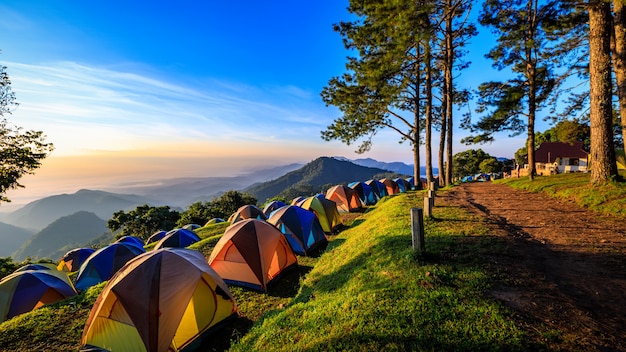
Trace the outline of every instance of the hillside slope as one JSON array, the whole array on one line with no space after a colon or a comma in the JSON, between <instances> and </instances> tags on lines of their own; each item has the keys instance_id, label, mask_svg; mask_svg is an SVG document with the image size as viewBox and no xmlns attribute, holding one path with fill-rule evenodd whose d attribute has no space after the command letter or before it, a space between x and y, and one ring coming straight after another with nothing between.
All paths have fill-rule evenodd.
<instances>
[{"instance_id":1,"label":"hillside slope","mask_svg":"<svg viewBox=\"0 0 626 352\"><path fill-rule=\"evenodd\" d=\"M288 189L297 186L303 189L310 189L314 192L324 191L319 188L326 185L345 184L356 181L365 181L378 175L389 174L387 170L375 168L360 166L348 161L338 159L329 157L320 157L303 166L302 168L288 173L281 177L267 182L255 185L245 189L245 191L255 196L261 204L267 199L274 197ZM299 194L305 196L305 194Z\"/></svg>"},{"instance_id":2,"label":"hillside slope","mask_svg":"<svg viewBox=\"0 0 626 352\"><path fill-rule=\"evenodd\" d=\"M95 214L85 211L81 211L71 215L60 218L52 223L36 234L14 253L13 258L16 262L23 260L27 257L36 258L49 258L53 260L57 260L66 252L70 249L84 246L93 239L108 231L105 221L100 218Z\"/></svg>"},{"instance_id":3,"label":"hillside slope","mask_svg":"<svg viewBox=\"0 0 626 352\"><path fill-rule=\"evenodd\" d=\"M8 224L0 222L0 257L6 257L11 255L15 251L21 247L27 240L33 236L33 232L25 229Z\"/></svg>"},{"instance_id":4,"label":"hillside slope","mask_svg":"<svg viewBox=\"0 0 626 352\"><path fill-rule=\"evenodd\" d=\"M42 229L54 221L62 217L81 211L91 212L103 220L109 220L113 213L119 210L129 210L144 204L151 204L151 201L145 197L133 195L126 195L94 190L80 190L73 194L66 194L56 195L40 199L30 203L23 207L5 216L5 222L17 226L37 231Z\"/></svg>"}]
</instances>

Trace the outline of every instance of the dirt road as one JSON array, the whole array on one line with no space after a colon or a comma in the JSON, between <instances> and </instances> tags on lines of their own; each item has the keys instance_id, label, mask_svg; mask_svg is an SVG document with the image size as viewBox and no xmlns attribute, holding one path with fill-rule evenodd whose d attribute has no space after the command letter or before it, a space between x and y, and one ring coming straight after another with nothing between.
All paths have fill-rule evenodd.
<instances>
[{"instance_id":1,"label":"dirt road","mask_svg":"<svg viewBox=\"0 0 626 352\"><path fill-rule=\"evenodd\" d=\"M495 287L491 294L519 314L521 324L540 321L563 332L557 336L539 336L557 349L567 348L574 344L582 351L626 351L626 221L598 214L581 208L572 202L557 200L546 195L516 190L504 185L478 182L461 185L441 194L442 200L465 208L486 218L493 234L506 240L508 247L505 253L492 260L508 278Z\"/></svg>"}]
</instances>

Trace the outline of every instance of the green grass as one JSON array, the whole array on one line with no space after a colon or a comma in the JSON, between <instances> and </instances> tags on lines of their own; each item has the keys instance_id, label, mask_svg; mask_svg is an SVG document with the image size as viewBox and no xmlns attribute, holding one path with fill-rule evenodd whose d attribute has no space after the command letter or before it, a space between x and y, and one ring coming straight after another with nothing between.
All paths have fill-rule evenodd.
<instances>
[{"instance_id":1,"label":"green grass","mask_svg":"<svg viewBox=\"0 0 626 352\"><path fill-rule=\"evenodd\" d=\"M411 192L386 198L362 214L346 214L345 223L349 228L329 238L329 244L310 257L298 256L298 266L287 272L265 293L232 286L231 291L238 305L239 317L203 342L201 351L340 351L508 351L549 350L544 341L547 335L559 337L560 332L547 329L537 322L518 325L510 312L488 296L488 290L499 280L504 280L488 258L493 253L501 253L507 249L497 238L491 236L483 219L470 215L461 208L441 203L434 210L434 217L425 221L426 249L423 253L414 252L411 242L410 208L423 205L423 194ZM23 315L0 324L0 351L76 350L90 308L102 288L103 283L74 298ZM203 228L198 231L202 241L192 246L208 256L227 225L217 224L215 228Z\"/></svg>"},{"instance_id":2,"label":"green grass","mask_svg":"<svg viewBox=\"0 0 626 352\"><path fill-rule=\"evenodd\" d=\"M609 182L599 186L593 186L589 184L590 173L571 173L569 174L563 174L547 176L540 176L531 181L527 178L512 178L493 181L498 183L502 183L515 188L526 190L533 192L543 192L553 197L565 200L570 200L581 206L602 214L614 215L626 218L626 183L622 182Z\"/></svg>"}]
</instances>

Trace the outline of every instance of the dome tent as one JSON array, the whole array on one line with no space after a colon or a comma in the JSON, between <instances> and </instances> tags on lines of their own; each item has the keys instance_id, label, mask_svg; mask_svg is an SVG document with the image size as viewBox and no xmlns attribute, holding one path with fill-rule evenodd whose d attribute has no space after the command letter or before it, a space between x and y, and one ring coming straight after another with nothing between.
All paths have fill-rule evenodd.
<instances>
[{"instance_id":1,"label":"dome tent","mask_svg":"<svg viewBox=\"0 0 626 352\"><path fill-rule=\"evenodd\" d=\"M229 226L214 248L208 260L209 265L223 278L226 283L250 288L261 291L266 291L268 285L274 281L287 269L293 265L297 265L297 258L284 236L279 230L267 222L255 219L246 219Z\"/></svg>"},{"instance_id":2,"label":"dome tent","mask_svg":"<svg viewBox=\"0 0 626 352\"><path fill-rule=\"evenodd\" d=\"M78 271L81 265L86 261L88 257L96 251L95 249L91 248L77 248L67 252L60 260L56 269L60 270L72 272Z\"/></svg>"},{"instance_id":3,"label":"dome tent","mask_svg":"<svg viewBox=\"0 0 626 352\"><path fill-rule=\"evenodd\" d=\"M76 295L76 291L72 285L66 273L58 270L22 270L11 274L0 280L0 323L13 317L30 311L38 308L44 305L54 303L69 297Z\"/></svg>"},{"instance_id":4,"label":"dome tent","mask_svg":"<svg viewBox=\"0 0 626 352\"><path fill-rule=\"evenodd\" d=\"M363 182L351 182L348 186L354 190L357 194L363 205L373 205L377 203L378 199L377 194L373 191L372 187Z\"/></svg>"},{"instance_id":5,"label":"dome tent","mask_svg":"<svg viewBox=\"0 0 626 352\"><path fill-rule=\"evenodd\" d=\"M287 205L284 202L276 200L277 201L272 201L267 204L263 209L263 213L265 214L266 218L269 218L272 212Z\"/></svg>"},{"instance_id":6,"label":"dome tent","mask_svg":"<svg viewBox=\"0 0 626 352\"><path fill-rule=\"evenodd\" d=\"M183 248L188 246L196 242L200 241L199 236L193 231L180 228L181 229L175 229L168 232L166 234L155 246L154 249L158 249L168 247L176 247Z\"/></svg>"},{"instance_id":7,"label":"dome tent","mask_svg":"<svg viewBox=\"0 0 626 352\"><path fill-rule=\"evenodd\" d=\"M166 248L148 252L136 257L126 265L110 280L101 293L93 307L84 328L81 340L81 350L100 350L105 349L113 351L179 351L198 343L203 336L218 329L228 318L237 316L236 303L224 282L207 263L203 255L198 251L180 248Z\"/></svg>"},{"instance_id":8,"label":"dome tent","mask_svg":"<svg viewBox=\"0 0 626 352\"><path fill-rule=\"evenodd\" d=\"M247 219L251 219L266 220L267 218L261 209L254 205L243 205L234 213L229 217L229 223L233 224L241 220Z\"/></svg>"},{"instance_id":9,"label":"dome tent","mask_svg":"<svg viewBox=\"0 0 626 352\"><path fill-rule=\"evenodd\" d=\"M151 244L149 243L157 242L163 238L167 233L166 231L162 230L161 230L154 233L146 240L146 244Z\"/></svg>"},{"instance_id":10,"label":"dome tent","mask_svg":"<svg viewBox=\"0 0 626 352\"><path fill-rule=\"evenodd\" d=\"M321 244L327 242L326 236L317 218L314 213L297 206L290 205L281 208L272 213L267 222L273 225L282 232L294 252L301 255L306 255Z\"/></svg>"},{"instance_id":11,"label":"dome tent","mask_svg":"<svg viewBox=\"0 0 626 352\"><path fill-rule=\"evenodd\" d=\"M360 210L363 206L360 200L356 191L349 187L344 185L335 185L327 190L325 197L330 200L334 201L336 203L338 211L349 212L355 212Z\"/></svg>"},{"instance_id":12,"label":"dome tent","mask_svg":"<svg viewBox=\"0 0 626 352\"><path fill-rule=\"evenodd\" d=\"M143 248L144 244L143 240L140 238L136 236L122 236L124 237L120 237L117 241L114 242L121 243L127 243L135 245L139 247Z\"/></svg>"},{"instance_id":13,"label":"dome tent","mask_svg":"<svg viewBox=\"0 0 626 352\"><path fill-rule=\"evenodd\" d=\"M365 184L371 187L374 193L377 195L378 199L380 199L388 195L386 187L383 183L379 181L374 179L371 179L367 181L366 180Z\"/></svg>"},{"instance_id":14,"label":"dome tent","mask_svg":"<svg viewBox=\"0 0 626 352\"><path fill-rule=\"evenodd\" d=\"M122 267L131 259L140 254L145 252L144 249L128 243L113 243L94 252L81 266L78 274L75 279L75 286L77 290L82 291L101 282L108 280Z\"/></svg>"},{"instance_id":15,"label":"dome tent","mask_svg":"<svg viewBox=\"0 0 626 352\"><path fill-rule=\"evenodd\" d=\"M331 233L337 229L342 223L341 217L337 209L337 204L333 201L325 198L324 195L318 194L318 195L307 198L297 205L305 209L312 211L317 217L325 233Z\"/></svg>"},{"instance_id":16,"label":"dome tent","mask_svg":"<svg viewBox=\"0 0 626 352\"><path fill-rule=\"evenodd\" d=\"M380 181L386 188L386 189L388 195L392 195L400 193L400 189L397 183L391 179L389 179L385 178Z\"/></svg>"}]
</instances>

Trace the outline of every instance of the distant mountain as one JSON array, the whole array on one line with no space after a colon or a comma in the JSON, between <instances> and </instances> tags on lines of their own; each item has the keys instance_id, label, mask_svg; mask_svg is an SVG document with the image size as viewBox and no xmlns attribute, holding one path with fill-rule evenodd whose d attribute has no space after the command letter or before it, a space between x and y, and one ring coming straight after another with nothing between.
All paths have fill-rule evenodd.
<instances>
[{"instance_id":1,"label":"distant mountain","mask_svg":"<svg viewBox=\"0 0 626 352\"><path fill-rule=\"evenodd\" d=\"M135 194L149 197L159 204L168 205L172 207L176 207L185 208L195 202L203 201L201 202L209 201L220 196L223 193L229 190L241 190L254 184L278 178L286 173L300 168L303 164L294 163L290 164L269 168L250 169L246 174L229 177L201 177L168 179L155 181L148 184L126 185L109 190L114 192Z\"/></svg>"},{"instance_id":2,"label":"distant mountain","mask_svg":"<svg viewBox=\"0 0 626 352\"><path fill-rule=\"evenodd\" d=\"M71 215L60 218L53 222L38 233L33 236L23 245L12 256L15 261L19 261L23 260L27 257L36 258L49 258L53 260L57 260L70 249L84 246L93 239L109 231L104 220L93 213L84 211L80 211Z\"/></svg>"},{"instance_id":3,"label":"distant mountain","mask_svg":"<svg viewBox=\"0 0 626 352\"><path fill-rule=\"evenodd\" d=\"M288 173L283 176L276 179L249 187L245 191L255 196L260 203L264 203L266 199L274 197L286 190L293 187L299 187L303 189L318 191L320 186L348 183L355 181L365 181L378 175L389 174L389 172L382 169L357 165L351 162L328 157L320 157L305 165L299 169Z\"/></svg>"},{"instance_id":4,"label":"distant mountain","mask_svg":"<svg viewBox=\"0 0 626 352\"><path fill-rule=\"evenodd\" d=\"M20 248L27 240L33 236L33 232L25 229L8 224L0 222L0 257L6 257L10 256L13 252Z\"/></svg>"},{"instance_id":5,"label":"distant mountain","mask_svg":"<svg viewBox=\"0 0 626 352\"><path fill-rule=\"evenodd\" d=\"M401 162L392 162L388 163L379 161L369 158L354 159L354 160L343 157L334 157L340 160L350 161L355 164L368 167L380 168L381 169L386 170L400 174L412 176L414 172L413 168L413 164L408 164ZM426 167L421 165L420 170L420 175L426 175ZM438 168L433 168L433 174L436 176L438 173Z\"/></svg>"},{"instance_id":6,"label":"distant mountain","mask_svg":"<svg viewBox=\"0 0 626 352\"><path fill-rule=\"evenodd\" d=\"M109 220L113 213L120 210L130 210L135 208L140 205L147 204L151 205L155 202L148 198L142 196L117 194L108 192L91 190L80 190L73 194L64 194L51 196L34 201L15 211L4 216L4 218L7 223L17 226L38 231L61 217L66 216L81 211L85 211L92 212L103 220Z\"/></svg>"}]
</instances>

